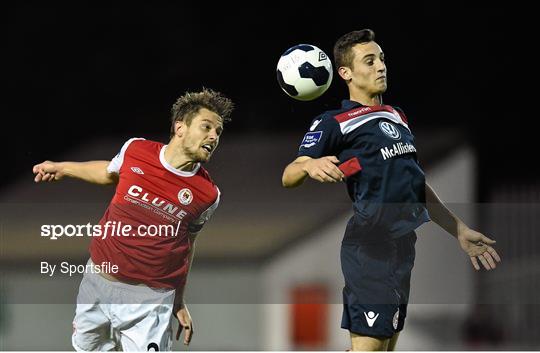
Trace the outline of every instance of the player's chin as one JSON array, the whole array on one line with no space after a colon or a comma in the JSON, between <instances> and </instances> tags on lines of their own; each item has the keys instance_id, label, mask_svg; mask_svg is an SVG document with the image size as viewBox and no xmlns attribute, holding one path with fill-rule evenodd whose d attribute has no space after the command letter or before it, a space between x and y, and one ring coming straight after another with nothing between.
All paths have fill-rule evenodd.
<instances>
[{"instance_id":1,"label":"player's chin","mask_svg":"<svg viewBox=\"0 0 540 353\"><path fill-rule=\"evenodd\" d=\"M377 90L377 94L381 94L386 92L387 88L387 84L386 81L382 81L378 83L376 89Z\"/></svg>"},{"instance_id":2,"label":"player's chin","mask_svg":"<svg viewBox=\"0 0 540 353\"><path fill-rule=\"evenodd\" d=\"M198 159L197 163L198 162L204 163L209 161L212 155L212 152L209 152L203 149L203 151L197 155Z\"/></svg>"}]
</instances>

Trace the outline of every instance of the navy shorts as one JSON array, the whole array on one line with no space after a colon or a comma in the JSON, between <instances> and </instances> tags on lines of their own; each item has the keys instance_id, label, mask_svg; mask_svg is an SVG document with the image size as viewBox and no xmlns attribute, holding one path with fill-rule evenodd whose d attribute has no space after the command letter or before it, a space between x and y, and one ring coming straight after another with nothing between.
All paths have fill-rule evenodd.
<instances>
[{"instance_id":1,"label":"navy shorts","mask_svg":"<svg viewBox=\"0 0 540 353\"><path fill-rule=\"evenodd\" d=\"M403 330L409 296L411 272L414 264L416 235L414 231L395 239L377 243L363 244L342 243L341 252L341 262L345 283L343 291L343 300L344 306L341 327L353 333L371 337L390 338L397 332Z\"/></svg>"}]
</instances>

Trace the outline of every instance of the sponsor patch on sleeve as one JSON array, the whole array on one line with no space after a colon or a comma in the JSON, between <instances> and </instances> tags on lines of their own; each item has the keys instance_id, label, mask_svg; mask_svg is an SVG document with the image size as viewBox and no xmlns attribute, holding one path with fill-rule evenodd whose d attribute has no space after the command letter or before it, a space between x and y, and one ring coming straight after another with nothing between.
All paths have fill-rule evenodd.
<instances>
[{"instance_id":1,"label":"sponsor patch on sleeve","mask_svg":"<svg viewBox=\"0 0 540 353\"><path fill-rule=\"evenodd\" d=\"M300 146L302 148L309 148L313 146L319 142L321 138L323 131L313 131L315 132L310 132L306 133L302 142Z\"/></svg>"}]
</instances>

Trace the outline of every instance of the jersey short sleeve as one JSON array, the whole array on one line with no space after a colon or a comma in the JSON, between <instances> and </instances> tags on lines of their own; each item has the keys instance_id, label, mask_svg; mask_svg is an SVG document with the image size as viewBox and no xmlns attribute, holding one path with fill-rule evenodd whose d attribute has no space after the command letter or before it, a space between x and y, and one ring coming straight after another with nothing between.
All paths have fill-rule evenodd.
<instances>
[{"instance_id":1,"label":"jersey short sleeve","mask_svg":"<svg viewBox=\"0 0 540 353\"><path fill-rule=\"evenodd\" d=\"M188 227L188 231L193 234L199 232L207 221L208 221L218 207L220 199L220 192L218 188L217 190L218 194L215 202L196 219L191 222Z\"/></svg>"},{"instance_id":2,"label":"jersey short sleeve","mask_svg":"<svg viewBox=\"0 0 540 353\"><path fill-rule=\"evenodd\" d=\"M145 140L142 138L132 138L125 142L120 151L111 161L107 167L108 174L109 173L114 173L119 174L120 169L123 163L124 157L127 149L132 142L136 140Z\"/></svg>"},{"instance_id":3,"label":"jersey short sleeve","mask_svg":"<svg viewBox=\"0 0 540 353\"><path fill-rule=\"evenodd\" d=\"M326 116L322 115L313 120L308 132L305 134L300 146L298 153L298 157L303 156L307 156L313 158L319 158L325 156L336 154L339 150L343 138L338 121L331 116Z\"/></svg>"}]
</instances>

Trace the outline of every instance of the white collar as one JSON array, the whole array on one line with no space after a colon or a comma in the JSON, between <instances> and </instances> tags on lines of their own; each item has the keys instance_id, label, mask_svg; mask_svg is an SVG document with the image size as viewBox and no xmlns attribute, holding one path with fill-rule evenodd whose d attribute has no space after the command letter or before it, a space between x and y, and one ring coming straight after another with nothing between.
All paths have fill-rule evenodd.
<instances>
[{"instance_id":1,"label":"white collar","mask_svg":"<svg viewBox=\"0 0 540 353\"><path fill-rule=\"evenodd\" d=\"M169 145L163 145L161 149L159 158L161 163L166 169L175 174L179 176L186 177L191 177L195 175L198 171L200 167L200 163L197 163L195 167L192 171L182 171L175 168L167 162L164 155L165 151L165 148Z\"/></svg>"}]
</instances>

